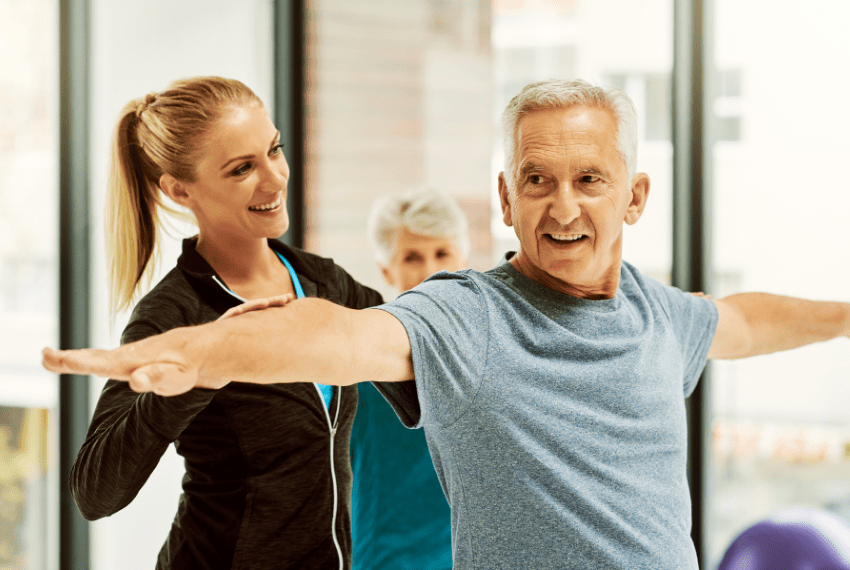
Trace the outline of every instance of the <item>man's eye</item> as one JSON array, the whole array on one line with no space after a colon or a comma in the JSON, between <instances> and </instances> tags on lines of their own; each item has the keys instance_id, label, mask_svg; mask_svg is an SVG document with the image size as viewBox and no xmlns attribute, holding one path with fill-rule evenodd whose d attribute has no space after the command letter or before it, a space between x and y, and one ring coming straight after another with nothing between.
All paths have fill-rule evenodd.
<instances>
[{"instance_id":1,"label":"man's eye","mask_svg":"<svg viewBox=\"0 0 850 570\"><path fill-rule=\"evenodd\" d=\"M536 185L541 184L543 181L543 177L540 175L530 175L528 179L531 184Z\"/></svg>"},{"instance_id":2,"label":"man's eye","mask_svg":"<svg viewBox=\"0 0 850 570\"><path fill-rule=\"evenodd\" d=\"M600 178L598 176L590 175L586 175L581 178L581 182L587 184L592 184L600 181Z\"/></svg>"}]
</instances>

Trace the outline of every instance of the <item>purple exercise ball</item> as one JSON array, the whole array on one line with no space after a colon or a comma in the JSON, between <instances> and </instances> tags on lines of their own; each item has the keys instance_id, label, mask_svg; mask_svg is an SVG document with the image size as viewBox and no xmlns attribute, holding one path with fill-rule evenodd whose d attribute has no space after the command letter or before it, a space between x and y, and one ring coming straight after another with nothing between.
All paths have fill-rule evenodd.
<instances>
[{"instance_id":1,"label":"purple exercise ball","mask_svg":"<svg viewBox=\"0 0 850 570\"><path fill-rule=\"evenodd\" d=\"M828 513L811 509L800 509L778 513L772 520L760 521L742 532L728 548L717 570L850 570L850 525L837 517Z\"/></svg>"}]
</instances>

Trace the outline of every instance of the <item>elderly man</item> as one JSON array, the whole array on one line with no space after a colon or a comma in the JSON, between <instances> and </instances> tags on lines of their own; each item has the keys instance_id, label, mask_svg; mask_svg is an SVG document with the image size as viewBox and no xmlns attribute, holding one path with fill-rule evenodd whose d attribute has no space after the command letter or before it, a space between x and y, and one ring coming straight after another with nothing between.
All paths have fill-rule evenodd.
<instances>
[{"instance_id":1,"label":"elderly man","mask_svg":"<svg viewBox=\"0 0 850 570\"><path fill-rule=\"evenodd\" d=\"M686 444L684 399L693 389L707 358L738 358L773 352L850 334L850 304L807 301L756 293L735 295L715 301L686 294L645 277L621 259L623 223L636 224L644 209L650 188L647 175L635 172L636 136L634 107L623 92L576 82L553 81L528 85L511 101L503 117L507 167L498 180L504 222L516 230L520 251L488 272L441 273L377 310L353 311L313 298L191 329L180 329L111 351L45 352L45 364L53 371L96 374L129 381L133 388L168 395L199 386L217 388L230 381L350 383L375 380L406 426L424 427L435 466L451 506L455 569L533 568L682 570L696 568L685 466Z\"/></svg>"}]
</instances>

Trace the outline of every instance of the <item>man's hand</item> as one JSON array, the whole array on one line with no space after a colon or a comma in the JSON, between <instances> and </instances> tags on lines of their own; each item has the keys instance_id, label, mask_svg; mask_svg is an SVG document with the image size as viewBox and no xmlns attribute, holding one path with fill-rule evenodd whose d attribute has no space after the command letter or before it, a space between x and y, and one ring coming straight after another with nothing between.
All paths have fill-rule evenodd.
<instances>
[{"instance_id":1,"label":"man's hand","mask_svg":"<svg viewBox=\"0 0 850 570\"><path fill-rule=\"evenodd\" d=\"M193 352L184 350L194 327L178 329L140 341L124 345L114 350L83 349L58 351L46 347L43 352L43 366L50 371L61 374L95 375L128 382L132 390L139 392L151 392L165 396L181 394L195 387L220 388L228 383L220 381L211 386L199 381L200 358L195 358L191 362L187 356Z\"/></svg>"}]
</instances>

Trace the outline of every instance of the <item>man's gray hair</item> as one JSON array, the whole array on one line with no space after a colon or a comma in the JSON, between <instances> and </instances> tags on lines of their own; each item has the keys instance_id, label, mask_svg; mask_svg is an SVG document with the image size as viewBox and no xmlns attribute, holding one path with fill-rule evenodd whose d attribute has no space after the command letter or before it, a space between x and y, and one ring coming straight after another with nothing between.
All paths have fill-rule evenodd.
<instances>
[{"instance_id":1,"label":"man's gray hair","mask_svg":"<svg viewBox=\"0 0 850 570\"><path fill-rule=\"evenodd\" d=\"M626 93L618 88L597 86L580 79L570 81L553 79L528 84L510 101L502 116L501 124L505 157L505 169L506 181L511 188L514 177L517 127L520 121L526 114L539 109L560 109L580 105L607 109L614 113L618 127L618 136L617 147L626 164L629 183L636 173L637 151L637 114L633 103Z\"/></svg>"},{"instance_id":2,"label":"man's gray hair","mask_svg":"<svg viewBox=\"0 0 850 570\"><path fill-rule=\"evenodd\" d=\"M467 218L454 199L447 194L432 188L425 187L412 189L402 193L383 196L374 202L368 220L368 232L376 261L385 267L389 265L394 250L397 231L402 228L406 228L413 233L427 236L452 238L461 254L467 258L470 250L470 242Z\"/></svg>"}]
</instances>

